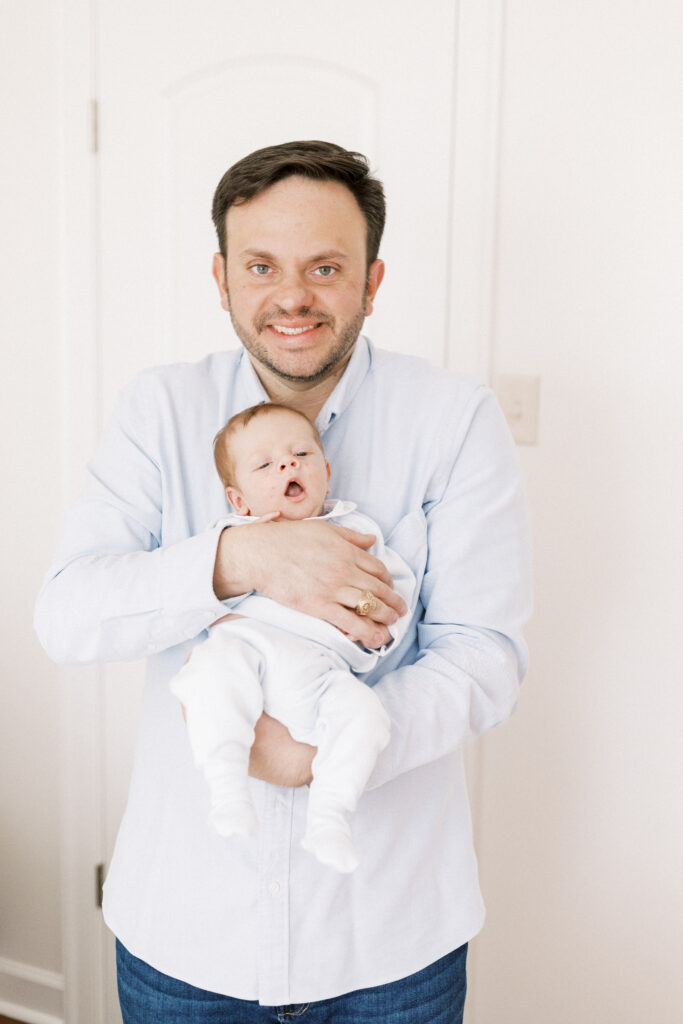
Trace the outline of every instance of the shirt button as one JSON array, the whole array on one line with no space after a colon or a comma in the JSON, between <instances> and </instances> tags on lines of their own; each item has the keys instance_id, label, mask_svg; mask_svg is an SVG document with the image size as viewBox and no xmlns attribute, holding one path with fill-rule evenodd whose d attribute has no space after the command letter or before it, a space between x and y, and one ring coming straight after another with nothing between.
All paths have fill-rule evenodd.
<instances>
[{"instance_id":1,"label":"shirt button","mask_svg":"<svg viewBox=\"0 0 683 1024\"><path fill-rule=\"evenodd\" d=\"M269 893L274 896L278 894L280 890L280 885L275 879L269 883L268 889Z\"/></svg>"}]
</instances>

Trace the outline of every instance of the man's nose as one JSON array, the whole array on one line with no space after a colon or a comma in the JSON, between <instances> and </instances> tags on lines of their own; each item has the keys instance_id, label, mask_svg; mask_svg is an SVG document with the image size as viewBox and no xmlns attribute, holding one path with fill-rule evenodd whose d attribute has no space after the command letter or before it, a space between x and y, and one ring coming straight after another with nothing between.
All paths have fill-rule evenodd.
<instances>
[{"instance_id":1,"label":"man's nose","mask_svg":"<svg viewBox=\"0 0 683 1024\"><path fill-rule=\"evenodd\" d=\"M313 303L313 292L311 284L304 275L297 272L293 272L284 276L279 283L272 297L275 302L287 313L294 314L303 308L310 307Z\"/></svg>"}]
</instances>

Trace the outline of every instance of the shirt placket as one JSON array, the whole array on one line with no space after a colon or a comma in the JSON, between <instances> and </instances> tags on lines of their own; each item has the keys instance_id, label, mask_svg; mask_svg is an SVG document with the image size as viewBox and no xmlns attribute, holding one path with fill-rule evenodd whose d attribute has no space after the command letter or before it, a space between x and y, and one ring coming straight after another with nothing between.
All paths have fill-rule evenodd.
<instances>
[{"instance_id":1,"label":"shirt placket","mask_svg":"<svg viewBox=\"0 0 683 1024\"><path fill-rule=\"evenodd\" d=\"M260 832L259 885L258 892L259 938L257 969L259 1000L261 1004L271 1006L288 1002L289 982L289 910L290 864L294 794L292 789L266 785Z\"/></svg>"}]
</instances>

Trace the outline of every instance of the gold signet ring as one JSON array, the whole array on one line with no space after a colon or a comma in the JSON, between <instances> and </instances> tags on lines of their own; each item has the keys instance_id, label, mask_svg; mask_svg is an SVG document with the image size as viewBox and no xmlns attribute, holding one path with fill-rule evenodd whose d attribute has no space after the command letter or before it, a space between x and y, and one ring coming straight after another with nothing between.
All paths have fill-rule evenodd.
<instances>
[{"instance_id":1,"label":"gold signet ring","mask_svg":"<svg viewBox=\"0 0 683 1024\"><path fill-rule=\"evenodd\" d=\"M372 613L377 607L378 603L376 597L369 591L367 590L362 592L360 599L354 609L357 614L361 616L366 616Z\"/></svg>"}]
</instances>

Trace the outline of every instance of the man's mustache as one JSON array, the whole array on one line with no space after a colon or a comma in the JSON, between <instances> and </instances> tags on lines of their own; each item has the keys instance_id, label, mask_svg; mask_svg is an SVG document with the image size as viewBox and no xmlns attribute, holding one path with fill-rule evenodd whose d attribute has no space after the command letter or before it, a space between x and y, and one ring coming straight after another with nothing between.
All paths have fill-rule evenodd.
<instances>
[{"instance_id":1,"label":"man's mustache","mask_svg":"<svg viewBox=\"0 0 683 1024\"><path fill-rule=\"evenodd\" d=\"M318 324L334 327L334 318L327 313L313 309L310 307L302 307L294 313L278 309L265 312L255 319L254 324L256 328L259 332L274 322L285 324L290 320L305 319L314 321Z\"/></svg>"}]
</instances>

